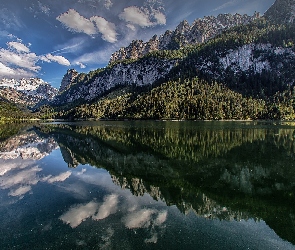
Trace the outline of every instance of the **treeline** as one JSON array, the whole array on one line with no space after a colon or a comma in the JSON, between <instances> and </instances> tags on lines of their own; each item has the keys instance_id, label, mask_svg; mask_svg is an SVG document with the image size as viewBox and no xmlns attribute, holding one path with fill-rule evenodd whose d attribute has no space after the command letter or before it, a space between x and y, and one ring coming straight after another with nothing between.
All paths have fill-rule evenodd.
<instances>
[{"instance_id":1,"label":"treeline","mask_svg":"<svg viewBox=\"0 0 295 250\"><path fill-rule=\"evenodd\" d=\"M28 111L22 109L15 104L12 103L7 101L0 97L0 121L15 120L27 119L34 118L35 116L35 115Z\"/></svg>"},{"instance_id":2,"label":"treeline","mask_svg":"<svg viewBox=\"0 0 295 250\"><path fill-rule=\"evenodd\" d=\"M216 82L209 83L198 78L186 79L179 78L178 80L170 81L154 88L150 87L140 88L131 86L120 88L101 98L95 102L90 104L85 104L65 110L59 110L49 109L47 114L48 118L85 119L166 119L209 120L245 120L270 119L291 120L295 118L295 109L294 102L295 92L292 87L283 92L279 92L270 98L266 99L262 99L244 96L241 94L231 90L227 87Z\"/></svg>"}]
</instances>

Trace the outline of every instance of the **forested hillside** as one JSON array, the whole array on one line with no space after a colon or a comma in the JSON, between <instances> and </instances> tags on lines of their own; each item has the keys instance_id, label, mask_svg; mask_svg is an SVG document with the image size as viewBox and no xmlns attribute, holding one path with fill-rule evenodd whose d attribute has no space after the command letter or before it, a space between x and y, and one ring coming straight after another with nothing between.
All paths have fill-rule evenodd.
<instances>
[{"instance_id":1,"label":"forested hillside","mask_svg":"<svg viewBox=\"0 0 295 250\"><path fill-rule=\"evenodd\" d=\"M54 109L55 117L62 118L85 119L180 119L207 119L211 120L234 119L295 119L294 105L295 55L294 51L295 33L295 26L291 23L276 23L264 17L253 21L249 24L237 26L218 35L205 43L186 46L177 50L160 50L151 52L140 58L121 60L110 63L106 68L91 72L87 75L83 74L77 75L76 81L69 90L78 89L82 86L93 86L91 91L95 91L92 82L96 81L97 87L100 83L105 87L106 83L97 79L106 79L105 75L109 75L115 67L142 67L143 75L135 74L138 79L144 79L147 68L158 65L154 70L161 72L148 85L137 81L111 85L98 93L92 98L80 96L74 101ZM160 61L171 68L163 74L164 68L158 68ZM65 99L69 98L69 92L63 94ZM116 69L119 75L120 70Z\"/></svg>"}]
</instances>

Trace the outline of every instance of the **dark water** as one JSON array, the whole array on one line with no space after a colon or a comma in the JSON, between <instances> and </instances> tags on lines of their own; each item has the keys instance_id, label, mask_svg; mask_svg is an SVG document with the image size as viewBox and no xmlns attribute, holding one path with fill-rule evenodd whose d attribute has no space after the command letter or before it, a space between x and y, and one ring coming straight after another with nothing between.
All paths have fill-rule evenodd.
<instances>
[{"instance_id":1,"label":"dark water","mask_svg":"<svg viewBox=\"0 0 295 250\"><path fill-rule=\"evenodd\" d=\"M290 123L236 122L83 122L35 125L0 125L0 249L295 249L295 124Z\"/></svg>"}]
</instances>

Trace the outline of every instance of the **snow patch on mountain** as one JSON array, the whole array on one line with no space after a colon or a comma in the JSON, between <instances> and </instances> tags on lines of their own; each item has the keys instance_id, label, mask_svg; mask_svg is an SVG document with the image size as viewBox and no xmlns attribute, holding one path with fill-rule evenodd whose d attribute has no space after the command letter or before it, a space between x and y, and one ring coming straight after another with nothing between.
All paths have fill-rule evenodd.
<instances>
[{"instance_id":1,"label":"snow patch on mountain","mask_svg":"<svg viewBox=\"0 0 295 250\"><path fill-rule=\"evenodd\" d=\"M11 101L15 103L23 104L29 106L33 106L42 101L47 100L51 100L57 95L58 91L57 89L52 87L50 84L39 78L19 79L21 80L11 79L7 79L3 78L5 79L0 80L0 95Z\"/></svg>"}]
</instances>

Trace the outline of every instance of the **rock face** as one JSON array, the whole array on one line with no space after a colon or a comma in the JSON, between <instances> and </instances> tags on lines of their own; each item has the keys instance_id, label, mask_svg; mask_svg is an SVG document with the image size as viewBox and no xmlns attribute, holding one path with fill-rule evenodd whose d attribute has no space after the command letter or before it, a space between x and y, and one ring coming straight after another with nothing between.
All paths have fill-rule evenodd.
<instances>
[{"instance_id":1,"label":"rock face","mask_svg":"<svg viewBox=\"0 0 295 250\"><path fill-rule=\"evenodd\" d=\"M41 79L37 78L32 78L28 79L23 79L19 80L11 79L4 79L0 80L0 95L6 99L15 103L20 104L27 106L33 107L40 102L47 100L52 100L57 94L57 89L53 88L49 83L45 82Z\"/></svg>"},{"instance_id":2,"label":"rock face","mask_svg":"<svg viewBox=\"0 0 295 250\"><path fill-rule=\"evenodd\" d=\"M110 64L119 60L130 59L136 59L141 57L145 55L150 52L157 50L171 50L178 49L186 45L202 43L214 37L219 34L224 30L234 27L238 25L244 25L249 23L259 17L259 13L256 13L252 16L236 14L235 15L227 14L221 14L216 17L212 16L208 16L201 19L196 19L190 27L189 23L185 20L178 25L174 31L167 30L164 34L158 37L156 35L151 38L148 42L144 42L140 40L136 40L131 43L128 47L122 48L118 51L112 54L110 60Z\"/></svg>"},{"instance_id":3,"label":"rock face","mask_svg":"<svg viewBox=\"0 0 295 250\"><path fill-rule=\"evenodd\" d=\"M126 85L135 84L138 86L148 85L153 83L160 78L166 76L175 65L177 61L175 60L164 60L153 58L138 61L131 64L127 64L119 63L109 69L102 72L91 82L87 84L82 84L78 85L74 88L70 88L61 95L57 96L53 102L55 105L59 105L74 102L80 100L86 101L90 101L99 96L105 92L117 86L122 85ZM67 78L68 74L67 73L64 78Z\"/></svg>"},{"instance_id":4,"label":"rock face","mask_svg":"<svg viewBox=\"0 0 295 250\"><path fill-rule=\"evenodd\" d=\"M70 88L73 84L78 75L78 72L77 71L73 69L69 69L65 75L64 76L62 80L61 85L59 89L59 93L61 93L65 91Z\"/></svg>"},{"instance_id":5,"label":"rock face","mask_svg":"<svg viewBox=\"0 0 295 250\"><path fill-rule=\"evenodd\" d=\"M295 21L295 0L276 0L274 4L267 10L264 16L268 19L276 23L294 23Z\"/></svg>"},{"instance_id":6,"label":"rock face","mask_svg":"<svg viewBox=\"0 0 295 250\"><path fill-rule=\"evenodd\" d=\"M244 73L248 75L252 75L276 71L278 76L283 76L286 84L295 84L293 70L295 63L295 52L290 48L276 47L271 44L261 44L249 43L251 44L246 44L235 49L230 49L221 53L215 52L212 53L216 59L211 61L206 58L200 58L196 64L196 68L207 74L212 75L216 79L224 80L228 72L233 72L234 75L239 75Z\"/></svg>"}]
</instances>

